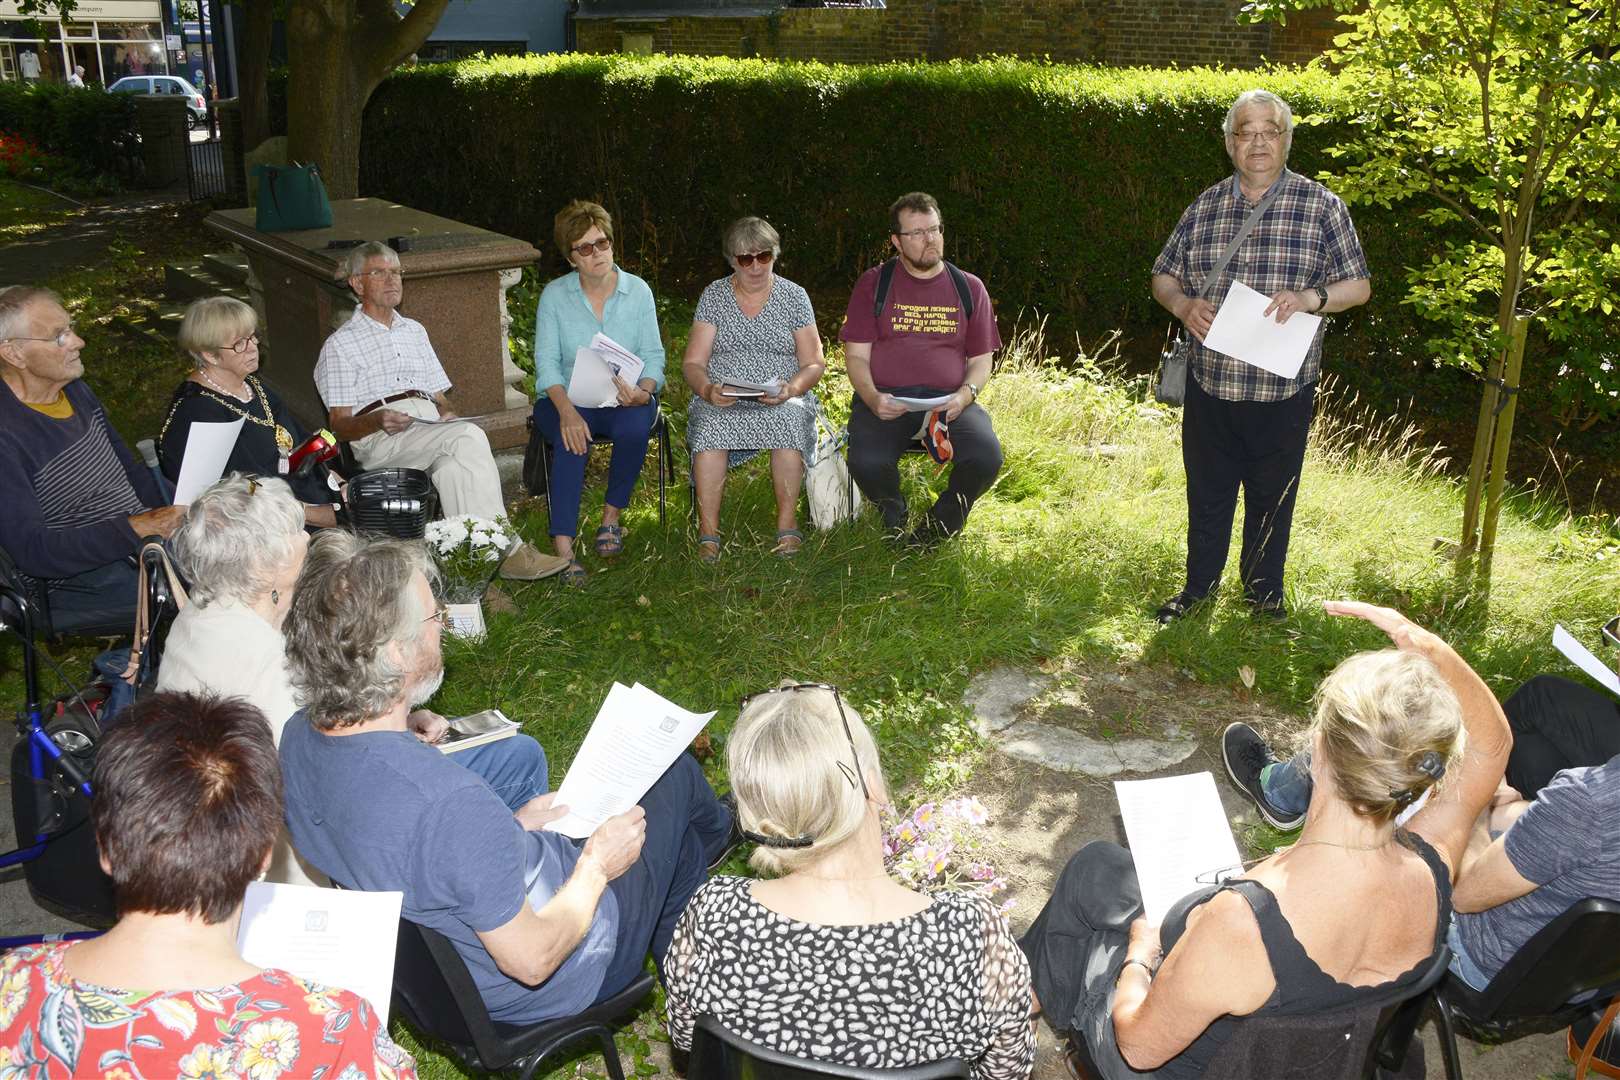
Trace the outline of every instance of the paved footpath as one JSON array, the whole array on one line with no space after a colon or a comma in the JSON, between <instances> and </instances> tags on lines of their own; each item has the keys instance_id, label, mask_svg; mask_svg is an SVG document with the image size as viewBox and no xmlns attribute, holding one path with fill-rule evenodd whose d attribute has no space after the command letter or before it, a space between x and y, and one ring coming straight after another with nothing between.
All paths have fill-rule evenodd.
<instances>
[{"instance_id":1,"label":"paved footpath","mask_svg":"<svg viewBox=\"0 0 1620 1080\"><path fill-rule=\"evenodd\" d=\"M13 284L29 284L47 280L61 274L93 265L117 236L123 221L130 213L174 201L175 196L170 192L139 193L89 205L51 192L60 202L62 209L79 211L65 220L0 246L0 287Z\"/></svg>"}]
</instances>

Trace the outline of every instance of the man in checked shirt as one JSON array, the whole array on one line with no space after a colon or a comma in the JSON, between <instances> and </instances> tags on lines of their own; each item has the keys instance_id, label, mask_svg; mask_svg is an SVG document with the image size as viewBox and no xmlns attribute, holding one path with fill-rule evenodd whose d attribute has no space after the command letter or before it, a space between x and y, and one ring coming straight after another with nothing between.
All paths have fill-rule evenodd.
<instances>
[{"instance_id":1,"label":"man in checked shirt","mask_svg":"<svg viewBox=\"0 0 1620 1080\"><path fill-rule=\"evenodd\" d=\"M328 412L328 427L342 441L349 442L362 469L411 468L428 471L446 517L470 514L492 520L506 515L500 479L485 432L472 422L446 423L459 419L445 393L452 387L422 325L396 311L403 297L403 277L396 252L382 243L370 242L350 251L347 282L360 301L349 320L332 333L322 347L313 377ZM555 575L567 567L569 560L542 553L525 541L508 551L498 572L507 579L532 580Z\"/></svg>"},{"instance_id":2,"label":"man in checked shirt","mask_svg":"<svg viewBox=\"0 0 1620 1080\"><path fill-rule=\"evenodd\" d=\"M1358 306L1370 297L1369 270L1344 202L1321 185L1286 169L1293 128L1292 110L1279 96L1252 89L1237 97L1222 126L1236 174L1208 188L1187 208L1153 266L1152 291L1156 300L1182 322L1196 340L1183 410L1183 459L1187 477L1188 543L1185 585L1155 612L1159 623L1173 622L1215 589L1224 570L1239 487L1243 487L1245 514L1239 569L1246 600L1257 615L1286 618L1282 573L1320 370L1322 334L1320 329L1296 378L1285 379L1204 346L1203 340L1234 279L1271 298L1265 314L1282 324L1296 312L1329 314ZM1199 290L1246 217L1276 184L1279 194L1202 299Z\"/></svg>"}]
</instances>

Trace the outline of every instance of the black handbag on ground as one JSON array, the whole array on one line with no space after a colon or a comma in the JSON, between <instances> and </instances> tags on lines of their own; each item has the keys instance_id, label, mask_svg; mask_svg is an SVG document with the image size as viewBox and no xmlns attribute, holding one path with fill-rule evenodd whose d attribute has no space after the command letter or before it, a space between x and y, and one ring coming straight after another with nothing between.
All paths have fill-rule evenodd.
<instances>
[{"instance_id":1,"label":"black handbag on ground","mask_svg":"<svg viewBox=\"0 0 1620 1080\"><path fill-rule=\"evenodd\" d=\"M1154 396L1159 403L1181 406L1185 400L1185 391L1194 345L1192 335L1177 321L1173 319L1168 330L1155 385ZM1276 199L1281 189L1281 177L1247 217L1234 237L1228 244L1196 293L1197 298L1203 298L1255 226Z\"/></svg>"}]
</instances>

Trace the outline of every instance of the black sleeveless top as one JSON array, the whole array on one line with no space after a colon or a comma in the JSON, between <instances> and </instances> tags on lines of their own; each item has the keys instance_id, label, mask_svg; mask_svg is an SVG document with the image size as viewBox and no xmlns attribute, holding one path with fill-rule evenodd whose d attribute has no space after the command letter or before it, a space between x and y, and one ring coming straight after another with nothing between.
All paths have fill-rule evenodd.
<instances>
[{"instance_id":1,"label":"black sleeveless top","mask_svg":"<svg viewBox=\"0 0 1620 1080\"><path fill-rule=\"evenodd\" d=\"M1451 915L1451 889L1448 868L1437 852L1420 836L1397 829L1394 839L1423 859L1433 875L1437 901L1436 929L1431 954L1395 979L1370 986L1352 986L1329 976L1310 958L1282 914L1274 894L1257 880L1239 879L1191 893L1172 906L1161 927L1161 945L1167 955L1184 933L1189 912L1226 889L1241 894L1253 910L1276 984L1272 995L1253 1015L1295 1015L1316 1013L1355 1005L1360 1000L1387 996L1404 985L1416 983L1428 969L1445 941ZM1154 1072L1155 1080L1180 1080L1202 1076L1211 1060L1246 1017L1225 1016L1211 1024L1188 1048Z\"/></svg>"}]
</instances>

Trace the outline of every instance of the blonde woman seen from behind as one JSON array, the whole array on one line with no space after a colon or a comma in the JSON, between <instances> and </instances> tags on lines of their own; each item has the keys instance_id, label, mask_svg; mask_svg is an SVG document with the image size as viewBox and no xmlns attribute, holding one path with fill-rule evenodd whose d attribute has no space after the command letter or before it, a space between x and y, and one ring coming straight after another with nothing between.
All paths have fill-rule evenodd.
<instances>
[{"instance_id":1,"label":"blonde woman seen from behind","mask_svg":"<svg viewBox=\"0 0 1620 1080\"><path fill-rule=\"evenodd\" d=\"M875 744L861 717L833 686L789 684L746 698L726 751L740 827L757 846L750 863L768 878L714 877L695 894L677 927L665 964L670 1033L679 1052L688 1052L697 1016L711 1014L730 1031L780 1052L814 1060L873 1068L896 1068L956 1057L969 1062L976 1080L1019 1080L1030 1075L1034 1054L1029 967L990 900L958 893L921 894L899 884L885 873L879 812L888 799Z\"/></svg>"}]
</instances>

